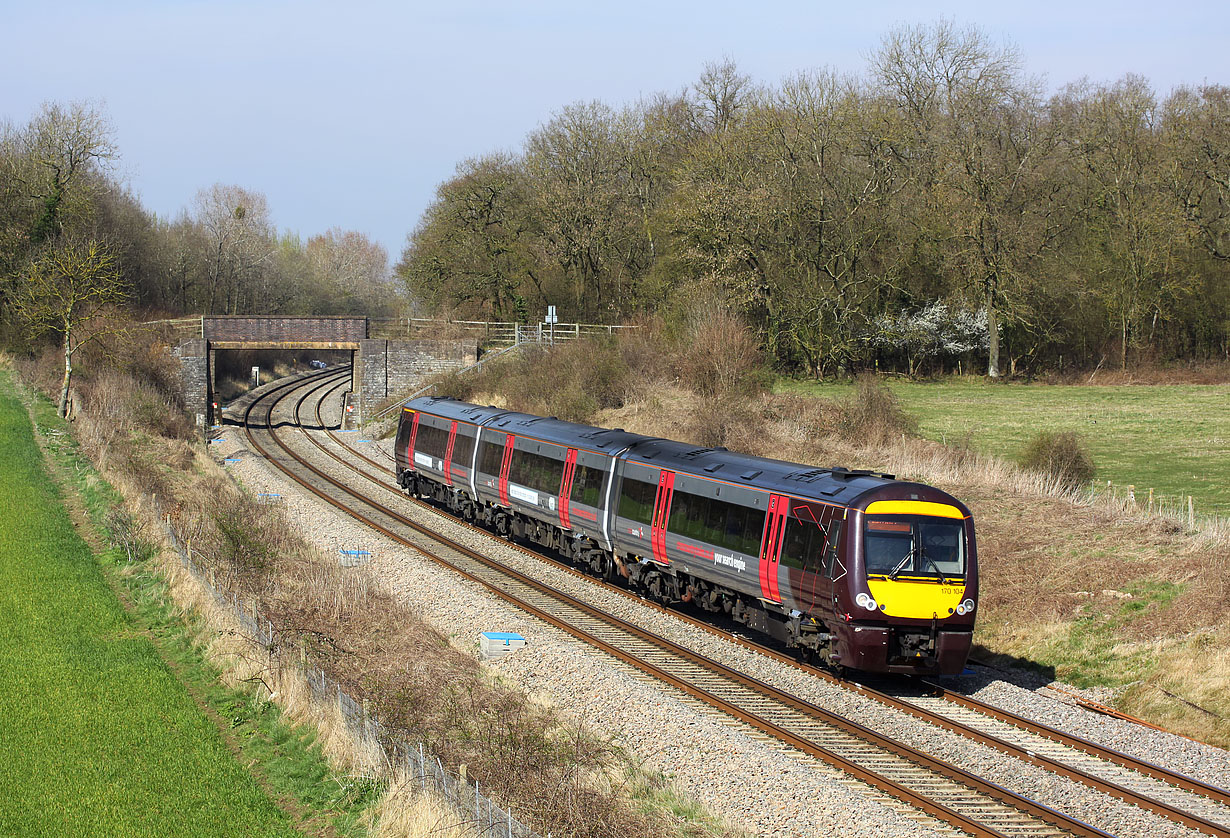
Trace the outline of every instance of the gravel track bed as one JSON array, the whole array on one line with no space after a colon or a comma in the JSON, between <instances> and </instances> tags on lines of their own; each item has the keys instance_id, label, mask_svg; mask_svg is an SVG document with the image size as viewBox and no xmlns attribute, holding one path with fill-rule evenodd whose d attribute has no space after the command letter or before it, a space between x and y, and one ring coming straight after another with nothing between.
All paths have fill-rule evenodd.
<instances>
[{"instance_id":1,"label":"gravel track bed","mask_svg":"<svg viewBox=\"0 0 1230 838\"><path fill-rule=\"evenodd\" d=\"M298 489L256 457L242 452L244 441L238 429L228 429L226 442L211 446L217 455L242 459L228 468L251 490L282 493L291 516L312 540L331 549L379 546L371 566L377 577L464 648L473 649L479 630L517 630L531 641L527 648L493 665L494 670L612 734L651 769L664 771L684 791L741 826L765 835L810 835L835 828L870 835L935 834L851 788L866 789L818 763L763 740L663 686L519 612L408 549L390 543ZM1118 835L1193 835L1197 833L902 714L630 600L429 513L389 493L380 500L417 520L428 518L444 534L550 580L559 587L633 622L836 712ZM1141 736L1139 726L1098 716L1004 682L982 680L973 696L1099 742L1086 728L1112 722ZM1188 773L1215 772L1212 782L1225 781L1226 752L1149 730L1165 741L1166 762L1155 749L1146 758ZM360 441L357 433L344 438L378 462L386 462L392 441ZM299 450L313 449L313 462L339 478L342 468L292 433L286 439ZM373 484L352 474L346 483L368 491ZM334 422L340 410L331 399L324 418ZM1196 754L1195 768L1185 757ZM1215 773L1217 754L1223 768Z\"/></svg>"}]
</instances>

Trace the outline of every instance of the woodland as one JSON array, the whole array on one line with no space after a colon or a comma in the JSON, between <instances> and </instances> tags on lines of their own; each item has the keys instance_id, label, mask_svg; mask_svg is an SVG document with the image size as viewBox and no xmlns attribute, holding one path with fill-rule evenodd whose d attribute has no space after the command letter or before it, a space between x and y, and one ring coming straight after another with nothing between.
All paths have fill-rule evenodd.
<instances>
[{"instance_id":1,"label":"woodland","mask_svg":"<svg viewBox=\"0 0 1230 838\"><path fill-rule=\"evenodd\" d=\"M717 300L749 323L779 370L818 377L872 367L909 373L977 370L992 375L1223 359L1230 355L1230 88L1219 84L1183 86L1161 95L1133 74L1108 83L1078 80L1053 89L1024 73L1021 54L976 30L942 22L891 31L857 76L828 69L802 71L774 85L757 84L729 60L708 65L692 87L618 107L598 101L569 104L525 138L522 148L462 161L411 235L394 272L426 309L474 318L524 321L554 304L576 321L622 322L650 312L686 309L698 298Z\"/></svg>"}]
</instances>

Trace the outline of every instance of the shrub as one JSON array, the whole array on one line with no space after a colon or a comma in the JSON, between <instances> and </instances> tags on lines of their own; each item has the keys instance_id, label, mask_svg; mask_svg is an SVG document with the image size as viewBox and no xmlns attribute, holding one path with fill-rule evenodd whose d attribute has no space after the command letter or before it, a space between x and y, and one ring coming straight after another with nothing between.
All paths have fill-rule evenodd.
<instances>
[{"instance_id":1,"label":"shrub","mask_svg":"<svg viewBox=\"0 0 1230 838\"><path fill-rule=\"evenodd\" d=\"M1021 463L1023 467L1050 477L1065 489L1072 490L1079 489L1093 479L1096 469L1088 449L1080 435L1073 431L1054 432L1042 430L1029 444L1021 455Z\"/></svg>"},{"instance_id":2,"label":"shrub","mask_svg":"<svg viewBox=\"0 0 1230 838\"><path fill-rule=\"evenodd\" d=\"M843 419L838 435L848 442L864 445L873 444L883 444L904 434L913 434L917 428L917 421L901 408L896 397L879 377L871 373L865 373L859 376L853 400L843 406Z\"/></svg>"},{"instance_id":3,"label":"shrub","mask_svg":"<svg viewBox=\"0 0 1230 838\"><path fill-rule=\"evenodd\" d=\"M715 302L710 301L698 304L688 325L684 346L680 347L679 378L682 385L703 397L751 396L764 391L766 384L764 360L757 340L749 329L725 307Z\"/></svg>"}]
</instances>

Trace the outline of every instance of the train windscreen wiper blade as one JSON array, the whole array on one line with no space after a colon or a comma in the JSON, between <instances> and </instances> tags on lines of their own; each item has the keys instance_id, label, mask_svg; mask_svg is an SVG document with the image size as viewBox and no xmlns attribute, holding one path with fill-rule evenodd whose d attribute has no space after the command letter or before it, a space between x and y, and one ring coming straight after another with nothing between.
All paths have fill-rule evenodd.
<instances>
[{"instance_id":1,"label":"train windscreen wiper blade","mask_svg":"<svg viewBox=\"0 0 1230 838\"><path fill-rule=\"evenodd\" d=\"M930 556L926 554L925 550L920 550L920 554L926 563L930 565L936 572L939 575L941 583L945 585L949 584L947 579L944 573Z\"/></svg>"},{"instance_id":2,"label":"train windscreen wiper blade","mask_svg":"<svg viewBox=\"0 0 1230 838\"><path fill-rule=\"evenodd\" d=\"M901 571L914 557L916 550L914 546L910 550L906 555L893 569L888 575L888 578L895 580L897 576Z\"/></svg>"}]
</instances>

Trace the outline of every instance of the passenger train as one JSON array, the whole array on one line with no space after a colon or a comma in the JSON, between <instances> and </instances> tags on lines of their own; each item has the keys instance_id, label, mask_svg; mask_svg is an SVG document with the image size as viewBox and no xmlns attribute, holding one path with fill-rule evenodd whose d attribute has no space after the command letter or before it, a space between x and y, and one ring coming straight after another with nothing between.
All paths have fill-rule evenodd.
<instances>
[{"instance_id":1,"label":"passenger train","mask_svg":"<svg viewBox=\"0 0 1230 838\"><path fill-rule=\"evenodd\" d=\"M554 550L573 563L664 603L689 603L705 611L722 614L798 649L802 657L841 669L920 675L960 674L969 653L978 598L978 578L973 520L966 506L942 490L870 471L813 467L441 398L425 397L404 404L395 443L398 483L413 495L435 501L466 520L492 528L497 533Z\"/></svg>"}]
</instances>

